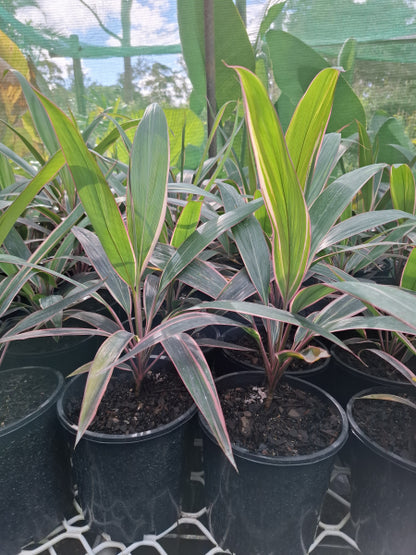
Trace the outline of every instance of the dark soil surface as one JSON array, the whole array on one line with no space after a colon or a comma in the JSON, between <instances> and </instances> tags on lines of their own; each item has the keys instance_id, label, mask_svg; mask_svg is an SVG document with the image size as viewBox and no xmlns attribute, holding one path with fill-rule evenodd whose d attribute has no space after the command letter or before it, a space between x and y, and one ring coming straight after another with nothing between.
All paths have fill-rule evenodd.
<instances>
[{"instance_id":1,"label":"dark soil surface","mask_svg":"<svg viewBox=\"0 0 416 555\"><path fill-rule=\"evenodd\" d=\"M33 368L33 371L22 374L19 370L15 373L6 371L0 373L0 430L5 427L32 413L46 401L58 385L57 381L45 375L41 369Z\"/></svg>"},{"instance_id":2,"label":"dark soil surface","mask_svg":"<svg viewBox=\"0 0 416 555\"><path fill-rule=\"evenodd\" d=\"M111 380L100 404L95 418L88 430L101 433L126 435L151 430L171 422L186 412L191 406L193 401L177 374L173 372L163 372L150 370L145 377L139 395L137 395L132 377L129 373ZM77 399L71 403L65 412L74 423L78 421L81 400Z\"/></svg>"},{"instance_id":3,"label":"dark soil surface","mask_svg":"<svg viewBox=\"0 0 416 555\"><path fill-rule=\"evenodd\" d=\"M323 449L331 444L338 437L341 430L341 421L336 409L329 405L321 398L284 382L279 385L272 403L270 409L266 409L264 401L266 394L264 387L254 386L245 386L227 390L220 393L220 397L228 429L232 443L258 454L273 456L283 456L306 455Z\"/></svg>"},{"instance_id":4,"label":"dark soil surface","mask_svg":"<svg viewBox=\"0 0 416 555\"><path fill-rule=\"evenodd\" d=\"M406 459L416 462L416 410L393 401L362 399L354 401L353 411L353 415L361 429L374 441L384 448ZM416 404L416 393L412 395L411 400ZM400 393L401 397L407 395Z\"/></svg>"},{"instance_id":5,"label":"dark soil surface","mask_svg":"<svg viewBox=\"0 0 416 555\"><path fill-rule=\"evenodd\" d=\"M360 356L362 362L351 354L344 350L342 352L343 360L352 367L360 371L369 375L397 382L408 383L408 381L393 367L386 361L377 355L367 350L362 346L350 344L349 346L354 352ZM373 344L367 346L367 348L378 348Z\"/></svg>"}]
</instances>

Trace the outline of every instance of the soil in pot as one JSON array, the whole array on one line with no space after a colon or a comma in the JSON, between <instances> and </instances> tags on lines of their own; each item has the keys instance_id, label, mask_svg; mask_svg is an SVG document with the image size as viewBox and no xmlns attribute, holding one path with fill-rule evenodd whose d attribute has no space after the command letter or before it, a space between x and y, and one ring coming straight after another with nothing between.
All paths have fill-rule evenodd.
<instances>
[{"instance_id":1,"label":"soil in pot","mask_svg":"<svg viewBox=\"0 0 416 555\"><path fill-rule=\"evenodd\" d=\"M381 387L364 390L352 398L348 404L347 411L351 426L351 436L346 447L346 454L351 470L351 518L356 530L356 541L362 552L368 555L407 555L414 552L416 541L415 525L416 521L416 511L414 501L416 497L416 454L415 450L416 438L416 410L391 401L357 399L362 395L376 393L391 393L407 397L416 403L416 392L414 387L409 386Z\"/></svg>"},{"instance_id":2,"label":"soil in pot","mask_svg":"<svg viewBox=\"0 0 416 555\"><path fill-rule=\"evenodd\" d=\"M331 380L329 381L327 390L332 395L345 407L352 396L364 389L380 385L394 386L403 383L408 383L403 376L383 359L375 354L365 349L365 345L369 348L376 348L374 344L351 343L349 346L353 351L359 355L363 362L347 351L338 347L331 348L331 359L330 366ZM413 358L409 365L414 370L416 359Z\"/></svg>"},{"instance_id":3,"label":"soil in pot","mask_svg":"<svg viewBox=\"0 0 416 555\"><path fill-rule=\"evenodd\" d=\"M66 518L73 515L72 498L69 468L63 454L63 443L56 415L56 401L63 384L63 377L54 369L43 367L26 367L0 371L0 500L0 555L11 555L20 551L26 544L41 540Z\"/></svg>"},{"instance_id":4,"label":"soil in pot","mask_svg":"<svg viewBox=\"0 0 416 555\"><path fill-rule=\"evenodd\" d=\"M210 529L221 546L239 555L297 555L306 554L314 538L321 506L327 489L335 455L345 442L347 435L346 417L341 408L320 389L304 381L289 377L282 382L269 411L264 408L265 392L263 385L264 372L239 372L220 378L217 383L238 469L238 474L225 458L203 421L206 494Z\"/></svg>"},{"instance_id":5,"label":"soil in pot","mask_svg":"<svg viewBox=\"0 0 416 555\"><path fill-rule=\"evenodd\" d=\"M167 361L160 361L160 366L149 372L137 398L130 372L120 371L112 378L98 410L96 419L73 451L80 400L85 382L85 376L81 376L68 384L58 405L58 415L66 431L68 445L72 452L74 480L78 487L80 503L96 531L107 533L113 540L120 541L127 545L140 540L144 534L161 532L173 524L179 515L185 480L189 471L185 459L187 448L192 439L192 420L197 410L176 373L170 366L166 370L162 367Z\"/></svg>"}]
</instances>

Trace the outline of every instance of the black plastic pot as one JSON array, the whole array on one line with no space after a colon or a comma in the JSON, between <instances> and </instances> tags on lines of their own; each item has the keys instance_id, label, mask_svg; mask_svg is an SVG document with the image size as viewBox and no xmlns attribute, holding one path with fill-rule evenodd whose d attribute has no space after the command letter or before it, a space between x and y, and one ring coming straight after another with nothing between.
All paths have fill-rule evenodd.
<instances>
[{"instance_id":1,"label":"black plastic pot","mask_svg":"<svg viewBox=\"0 0 416 555\"><path fill-rule=\"evenodd\" d=\"M330 369L330 378L327 390L345 408L350 399L357 393L364 389L377 386L382 386L393 387L397 386L400 382L373 375L359 369L348 362L345 357L345 352L341 347L334 346L331 350Z\"/></svg>"},{"instance_id":2,"label":"black plastic pot","mask_svg":"<svg viewBox=\"0 0 416 555\"><path fill-rule=\"evenodd\" d=\"M82 375L73 379L65 388L57 405L59 419L65 432L67 444L72 454L73 476L78 489L80 503L96 532L105 532L114 540L123 542L127 545L140 540L145 533L161 533L174 523L179 516L183 486L187 468L184 460L187 443L191 438L192 419L197 412L194 405L183 415L170 423L149 431L127 435L113 435L88 431L84 435L78 445L73 449L77 429L77 425L68 419L67 410L70 400L82 395L86 377Z\"/></svg>"},{"instance_id":3,"label":"black plastic pot","mask_svg":"<svg viewBox=\"0 0 416 555\"><path fill-rule=\"evenodd\" d=\"M214 374L218 377L235 372L244 371L262 371L262 367L257 365L252 364L249 360L241 360L241 357L237 357L234 350L230 349L221 349L221 353L219 353L213 365ZM325 389L327 384L330 379L330 366L329 364L330 358L324 358L312 365L308 365L301 369L297 370L288 369L286 375L303 379ZM238 328L228 328L219 339L228 343L237 343L244 332ZM319 344L319 341L315 341L314 344Z\"/></svg>"},{"instance_id":4,"label":"black plastic pot","mask_svg":"<svg viewBox=\"0 0 416 555\"><path fill-rule=\"evenodd\" d=\"M56 369L64 376L68 375L83 364L91 361L94 357L97 351L101 339L94 336L63 336L57 341L51 337L34 338L16 341L10 343L3 361L1 365L1 370L9 368L14 368L29 365L44 365Z\"/></svg>"},{"instance_id":5,"label":"black plastic pot","mask_svg":"<svg viewBox=\"0 0 416 555\"><path fill-rule=\"evenodd\" d=\"M0 372L0 404L3 419L7 404L12 412L11 420L0 428L0 555L13 555L19 552L28 542L41 540L62 522L63 518L72 515L72 494L69 478L69 470L63 452L63 446L60 427L56 417L56 401L63 384L63 377L54 369L43 367L28 367L11 369Z\"/></svg>"},{"instance_id":6,"label":"black plastic pot","mask_svg":"<svg viewBox=\"0 0 416 555\"><path fill-rule=\"evenodd\" d=\"M238 474L228 462L202 419L201 424L204 437L205 488L210 530L220 545L238 555L305 555L314 538L324 495L327 490L335 456L347 438L347 418L341 407L322 390L313 385L298 379L288 377L287 380L305 390L311 391L336 407L342 421L342 432L331 446L311 455L288 457L273 457L254 454L240 447L232 446L238 470ZM242 383L259 384L264 380L264 372L238 372L217 379L217 389L232 387Z\"/></svg>"},{"instance_id":7,"label":"black plastic pot","mask_svg":"<svg viewBox=\"0 0 416 555\"><path fill-rule=\"evenodd\" d=\"M414 386L404 386L371 388L358 393L348 402L347 411L351 432L346 451L351 471L351 518L356 530L356 542L364 555L409 555L416 552L416 463L401 457L385 449L375 442L361 429L353 415L353 407L357 397L372 393L398 393L405 390L414 391Z\"/></svg>"}]
</instances>

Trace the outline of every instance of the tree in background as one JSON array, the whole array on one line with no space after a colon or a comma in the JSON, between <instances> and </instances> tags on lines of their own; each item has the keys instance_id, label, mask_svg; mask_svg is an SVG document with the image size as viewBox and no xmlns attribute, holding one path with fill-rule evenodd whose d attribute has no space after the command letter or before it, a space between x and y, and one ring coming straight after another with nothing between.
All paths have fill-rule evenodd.
<instances>
[{"instance_id":1,"label":"tree in background","mask_svg":"<svg viewBox=\"0 0 416 555\"><path fill-rule=\"evenodd\" d=\"M121 0L121 10L120 14L121 26L121 35L119 35L110 30L103 22L94 9L84 0L79 0L93 15L97 21L101 29L110 36L116 39L122 47L131 47L131 11L133 3L133 0ZM131 57L124 57L124 68L122 94L123 100L127 103L131 103L134 97L133 72Z\"/></svg>"}]
</instances>

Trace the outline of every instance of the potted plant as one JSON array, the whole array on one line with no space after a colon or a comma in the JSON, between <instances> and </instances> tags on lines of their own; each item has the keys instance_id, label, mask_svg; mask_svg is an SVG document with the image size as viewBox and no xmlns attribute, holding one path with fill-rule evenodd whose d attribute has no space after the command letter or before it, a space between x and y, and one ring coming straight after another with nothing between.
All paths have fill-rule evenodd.
<instances>
[{"instance_id":1,"label":"potted plant","mask_svg":"<svg viewBox=\"0 0 416 555\"><path fill-rule=\"evenodd\" d=\"M19 552L23 547L31 542L41 540L62 522L63 518L71 514L72 500L72 491L68 476L69 470L64 453L64 443L56 416L56 402L63 386L63 377L53 368L43 367L21 367L0 371L0 493L3 501L0 508L0 553L5 555Z\"/></svg>"},{"instance_id":2,"label":"potted plant","mask_svg":"<svg viewBox=\"0 0 416 555\"><path fill-rule=\"evenodd\" d=\"M307 189L314 160L322 140L329 117L338 73L333 69L323 70L314 80L299 104L284 138L275 112L260 81L245 68L235 68L242 85L247 124L259 182L267 214L257 211L258 221L252 218L232 230L247 272L256 287L259 301L220 300L200 305L207 309L234 311L250 320L250 333L257 340L265 372L252 375L241 373L220 378L217 382L239 472L235 474L225 460L202 419L206 439L204 443L207 498L211 530L222 546L235 552L266 553L306 553L315 533L321 503L328 484L333 459L346 440L345 416L339 405L322 391L298 381L283 378L292 360L298 358L313 362L327 356L324 348L310 344L317 335L345 347L332 333L338 329L354 329L355 322L370 326L360 314L365 308L358 286L353 295L337 286L336 279L301 288L308 271L312 272L324 247L360 231L354 220L343 222L343 236L334 233L336 223L358 190L380 169L379 165L361 168L315 191L314 195ZM330 439L307 454L303 441L308 434L306 427L309 416L313 423L338 422L333 430L324 432ZM298 312L335 291L343 292L322 310L303 318ZM326 409L314 418L308 402L310 398L320 399ZM222 188L226 207L243 201L226 187ZM391 329L394 323L386 317L370 323L375 327ZM262 337L258 329L259 319L267 333ZM375 299L365 284L359 284L368 295ZM301 430L295 431L296 421L301 423ZM263 223L264 239L259 221ZM272 276L268 273L272 261Z\"/></svg>"},{"instance_id":3,"label":"potted plant","mask_svg":"<svg viewBox=\"0 0 416 555\"><path fill-rule=\"evenodd\" d=\"M416 491L416 390L410 385L373 387L359 392L348 401L347 411L351 432L347 447L348 462L351 469L351 518L355 528L355 538L361 551L369 555L394 553L398 555L406 555L413 550L416 538L413 524L415 519L414 498Z\"/></svg>"},{"instance_id":4,"label":"potted plant","mask_svg":"<svg viewBox=\"0 0 416 555\"><path fill-rule=\"evenodd\" d=\"M206 325L231 323L226 318L205 313L165 314L161 323L156 323L157 310L165 303L167 291L178 276L192 275L192 263L196 266L193 283L205 261L196 261L197 256L217 237L261 205L261 199L206 222L171 252L160 270L148 263L157 253L156 245L164 224L168 193L169 151L168 128L163 112L157 105L149 106L138 125L131 149L124 219L110 186L100 169L94 154L90 152L75 126L54 104L36 92L50 119L60 147L57 155L63 157L92 228L76 226L72 230L105 288L124 313L124 321L109 304L110 317L75 309L68 312L71 319L91 327L39 329L60 310L72 306L71 295L24 318L1 338L2 343L46 336L97 335L105 338L94 359L76 372L81 375L68 385L59 404L59 416L71 446L77 443L72 459L82 505L99 529L127 542L146 532L163 529L177 516L182 474L181 457L185 432L181 425L189 421L193 414L192 401L185 400L185 408L177 413L176 400L173 407L166 402L168 390L188 390L199 409L210 423L214 434L232 462L232 454L214 384L207 364L196 340L185 332ZM154 425L145 422L137 427L116 427L114 434L107 434L107 426L86 430L117 387L129 389L135 406L131 420L145 412L147 395L156 399L155 413L163 413ZM107 507L117 507L126 502L126 487L131 501L120 520ZM177 371L167 368L166 359L157 351L152 357L152 349L160 344ZM109 419L115 426L114 412L122 409L122 401L118 400ZM100 284L88 287L80 285L78 291L93 292ZM177 382L177 373L186 387ZM151 466L157 473L150 478ZM109 501L110 494L116 494L115 500ZM126 461L126 468L121 468L121 460ZM144 489L147 481L151 490Z\"/></svg>"}]
</instances>

